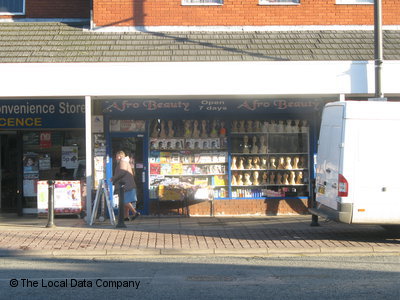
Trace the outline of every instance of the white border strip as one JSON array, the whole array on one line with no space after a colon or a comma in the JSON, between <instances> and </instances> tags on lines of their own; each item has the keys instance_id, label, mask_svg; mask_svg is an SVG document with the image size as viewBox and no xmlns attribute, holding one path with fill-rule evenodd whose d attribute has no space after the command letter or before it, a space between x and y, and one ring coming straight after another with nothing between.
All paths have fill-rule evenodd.
<instances>
[{"instance_id":1,"label":"white border strip","mask_svg":"<svg viewBox=\"0 0 400 300\"><path fill-rule=\"evenodd\" d=\"M374 25L299 25L297 26L95 26L90 31L103 32L180 32L191 32L195 31L210 32L218 32L259 31L332 31L336 30L347 31L353 31L355 30L366 31L374 30ZM7 18L0 18L0 23L15 23L42 22L55 23L59 22L64 23L88 23L89 26L90 19L84 18L23 18L19 19ZM383 30L400 30L400 25L383 25Z\"/></svg>"},{"instance_id":2,"label":"white border strip","mask_svg":"<svg viewBox=\"0 0 400 300\"><path fill-rule=\"evenodd\" d=\"M373 25L357 25L353 26L337 25L328 26L314 25L309 26L135 26L116 26L108 27L104 26L94 27L91 31L102 32L192 32L196 31L209 32L217 32L260 31L336 31L352 31L356 30L365 31L375 30ZM387 25L382 27L385 30L400 30L400 25Z\"/></svg>"}]
</instances>

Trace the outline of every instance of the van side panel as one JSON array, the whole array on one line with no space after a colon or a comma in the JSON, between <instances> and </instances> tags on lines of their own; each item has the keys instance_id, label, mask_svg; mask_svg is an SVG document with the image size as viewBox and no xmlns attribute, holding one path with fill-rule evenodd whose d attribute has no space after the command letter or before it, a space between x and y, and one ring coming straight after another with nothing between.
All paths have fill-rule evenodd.
<instances>
[{"instance_id":1,"label":"van side panel","mask_svg":"<svg viewBox=\"0 0 400 300\"><path fill-rule=\"evenodd\" d=\"M343 105L338 105L336 106L330 106L326 107L323 113L319 140L317 160L316 179L316 196L317 206L320 204L329 208L336 210L338 209L338 176L340 165L342 147L341 149L343 126Z\"/></svg>"},{"instance_id":2,"label":"van side panel","mask_svg":"<svg viewBox=\"0 0 400 300\"><path fill-rule=\"evenodd\" d=\"M352 143L356 148L355 164L352 168L355 176L350 176L349 189L353 190L352 199L354 203L353 210L353 223L375 223L379 224L392 223L400 224L400 141L398 134L400 131L400 120L377 120L353 119L347 121L348 128L351 127L354 133L352 137L346 136L345 148L352 138Z\"/></svg>"},{"instance_id":3,"label":"van side panel","mask_svg":"<svg viewBox=\"0 0 400 300\"><path fill-rule=\"evenodd\" d=\"M327 104L324 109L322 120L317 159L316 182L316 195L317 207L312 209L318 214L328 216L346 223L365 224L400 224L400 102L360 101L347 101ZM348 190L347 196L338 197L338 174L342 174L345 179L341 184L342 192Z\"/></svg>"}]
</instances>

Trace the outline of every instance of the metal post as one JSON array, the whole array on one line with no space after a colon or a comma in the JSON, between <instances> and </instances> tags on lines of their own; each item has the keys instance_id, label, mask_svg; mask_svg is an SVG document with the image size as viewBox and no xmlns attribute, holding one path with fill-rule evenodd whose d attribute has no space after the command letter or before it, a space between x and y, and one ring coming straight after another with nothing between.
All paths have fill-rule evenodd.
<instances>
[{"instance_id":1,"label":"metal post","mask_svg":"<svg viewBox=\"0 0 400 300\"><path fill-rule=\"evenodd\" d=\"M315 179L311 179L310 184L311 191L310 194L311 200L311 204L312 208L315 208L316 206L316 189L315 191L316 185L316 181ZM310 226L314 227L319 226L318 219L318 215L312 214L312 219L310 225Z\"/></svg>"},{"instance_id":2,"label":"metal post","mask_svg":"<svg viewBox=\"0 0 400 300\"><path fill-rule=\"evenodd\" d=\"M92 163L93 159L92 154L92 132L91 128L92 102L90 96L85 96L85 136L86 152L85 150L86 158L86 205L86 221L89 225L91 219L92 207L92 185L93 187L92 180L93 176L92 171Z\"/></svg>"},{"instance_id":3,"label":"metal post","mask_svg":"<svg viewBox=\"0 0 400 300\"><path fill-rule=\"evenodd\" d=\"M125 228L127 227L124 222L124 187L125 183L121 182L119 188L118 194L119 198L118 217L118 224L115 226L118 228Z\"/></svg>"},{"instance_id":4,"label":"metal post","mask_svg":"<svg viewBox=\"0 0 400 300\"><path fill-rule=\"evenodd\" d=\"M382 29L382 0L375 0L374 3L374 49L375 71L375 98L383 98L383 95L381 83L382 82L381 78L383 59L383 52Z\"/></svg>"},{"instance_id":5,"label":"metal post","mask_svg":"<svg viewBox=\"0 0 400 300\"><path fill-rule=\"evenodd\" d=\"M93 12L93 0L90 0L89 4L90 8L90 29L93 30L94 28Z\"/></svg>"},{"instance_id":6,"label":"metal post","mask_svg":"<svg viewBox=\"0 0 400 300\"><path fill-rule=\"evenodd\" d=\"M52 180L48 180L48 222L46 226L48 228L50 228L55 227L54 222L54 181Z\"/></svg>"},{"instance_id":7,"label":"metal post","mask_svg":"<svg viewBox=\"0 0 400 300\"><path fill-rule=\"evenodd\" d=\"M315 227L319 226L318 217L318 215L316 215L312 214L312 220L310 224L310 226Z\"/></svg>"}]
</instances>

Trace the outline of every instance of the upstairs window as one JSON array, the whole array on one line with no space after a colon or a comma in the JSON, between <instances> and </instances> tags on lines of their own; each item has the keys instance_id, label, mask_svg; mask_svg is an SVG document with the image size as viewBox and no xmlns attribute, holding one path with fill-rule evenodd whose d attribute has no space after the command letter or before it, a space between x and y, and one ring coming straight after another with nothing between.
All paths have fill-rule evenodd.
<instances>
[{"instance_id":1,"label":"upstairs window","mask_svg":"<svg viewBox=\"0 0 400 300\"><path fill-rule=\"evenodd\" d=\"M259 4L262 5L287 5L300 4L300 0L259 0Z\"/></svg>"},{"instance_id":2,"label":"upstairs window","mask_svg":"<svg viewBox=\"0 0 400 300\"><path fill-rule=\"evenodd\" d=\"M373 4L374 2L374 0L336 0L336 4Z\"/></svg>"},{"instance_id":3,"label":"upstairs window","mask_svg":"<svg viewBox=\"0 0 400 300\"><path fill-rule=\"evenodd\" d=\"M0 0L0 15L21 15L25 13L25 0Z\"/></svg>"},{"instance_id":4,"label":"upstairs window","mask_svg":"<svg viewBox=\"0 0 400 300\"><path fill-rule=\"evenodd\" d=\"M182 5L223 5L223 0L182 0Z\"/></svg>"}]
</instances>

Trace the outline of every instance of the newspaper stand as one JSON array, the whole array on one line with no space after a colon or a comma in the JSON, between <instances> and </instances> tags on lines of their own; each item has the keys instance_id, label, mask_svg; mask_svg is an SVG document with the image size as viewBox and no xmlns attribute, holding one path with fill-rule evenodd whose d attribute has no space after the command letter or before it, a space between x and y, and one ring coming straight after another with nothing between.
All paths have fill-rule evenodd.
<instances>
[{"instance_id":1,"label":"newspaper stand","mask_svg":"<svg viewBox=\"0 0 400 300\"><path fill-rule=\"evenodd\" d=\"M91 216L89 225L93 225L97 217L98 209L99 209L99 205L101 205L100 210L101 210L99 220L101 222L105 220L105 206L107 206L110 221L111 225L115 225L115 218L114 211L111 204L109 196L109 191L107 183L104 179L99 181L99 185L98 188L94 202Z\"/></svg>"},{"instance_id":2,"label":"newspaper stand","mask_svg":"<svg viewBox=\"0 0 400 300\"><path fill-rule=\"evenodd\" d=\"M197 201L210 201L210 216L214 216L214 191L212 186L207 186L183 185L176 184L172 185L159 185L157 193L157 210L158 217L160 214L160 202L167 201L180 201L181 205L182 214L189 218L190 214L189 203L190 200Z\"/></svg>"},{"instance_id":3,"label":"newspaper stand","mask_svg":"<svg viewBox=\"0 0 400 300\"><path fill-rule=\"evenodd\" d=\"M189 216L188 201L188 189L182 186L178 185L160 185L157 189L157 215L160 216L160 202L171 201L179 201L181 204L181 210L183 215L188 216Z\"/></svg>"}]
</instances>

